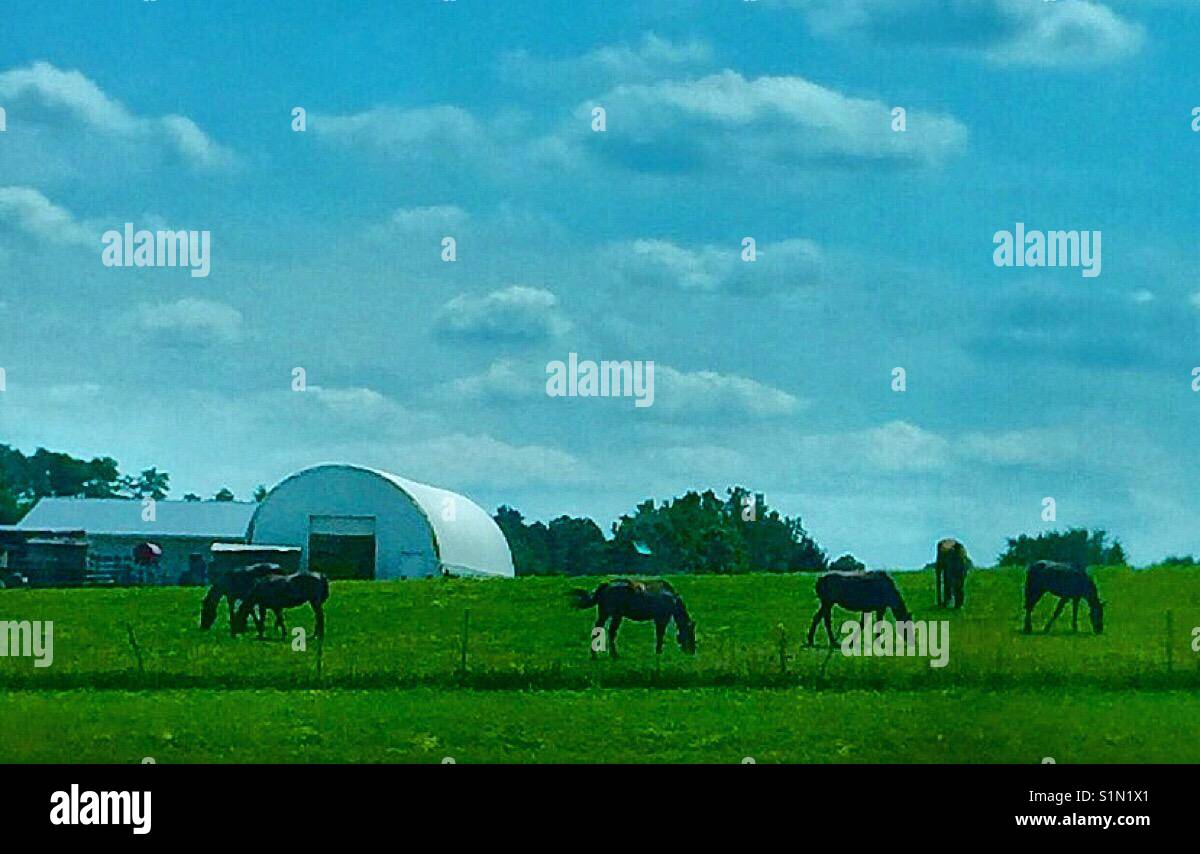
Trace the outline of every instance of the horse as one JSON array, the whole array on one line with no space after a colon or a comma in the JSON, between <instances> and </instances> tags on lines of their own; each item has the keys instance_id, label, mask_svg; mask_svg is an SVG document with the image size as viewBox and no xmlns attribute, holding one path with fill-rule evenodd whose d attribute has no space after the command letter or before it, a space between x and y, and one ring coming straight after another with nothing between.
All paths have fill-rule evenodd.
<instances>
[{"instance_id":1,"label":"horse","mask_svg":"<svg viewBox=\"0 0 1200 854\"><path fill-rule=\"evenodd\" d=\"M623 619L638 621L654 620L656 630L656 654L662 654L664 637L667 626L673 618L677 629L677 641L683 653L696 654L696 623L691 619L679 594L665 581L643 581L620 579L600 584L592 593L578 588L568 594L573 608L583 609L595 606L599 609L594 627L601 630L611 618L611 623L607 631L607 641L611 658L619 658L616 642L618 629ZM596 658L596 650L593 646L591 656Z\"/></svg>"},{"instance_id":2,"label":"horse","mask_svg":"<svg viewBox=\"0 0 1200 854\"><path fill-rule=\"evenodd\" d=\"M246 631L247 619L257 605L255 621L259 639L264 638L264 609L269 609L275 614L275 626L280 629L281 640L287 636L282 609L309 604L315 615L314 637L321 638L324 634L324 620L323 605L329 597L329 583L326 575L304 571L288 575L268 575L255 582L236 613L234 634Z\"/></svg>"},{"instance_id":3,"label":"horse","mask_svg":"<svg viewBox=\"0 0 1200 854\"><path fill-rule=\"evenodd\" d=\"M207 631L215 621L219 603L222 598L228 599L228 604L231 634L233 632L236 602L245 600L255 583L261 579L271 575L283 575L280 565L269 563L260 563L237 568L213 577L211 587L202 602L200 628ZM260 620L263 615L260 610Z\"/></svg>"},{"instance_id":4,"label":"horse","mask_svg":"<svg viewBox=\"0 0 1200 854\"><path fill-rule=\"evenodd\" d=\"M807 637L806 645L812 647L817 624L823 620L831 647L836 645L831 623L832 608L835 604L847 610L863 612L863 620L868 612L873 612L878 620L882 620L887 609L891 609L897 623L909 622L912 618L893 580L887 573L879 571L853 572L827 572L817 579L815 589L821 605L813 618Z\"/></svg>"},{"instance_id":5,"label":"horse","mask_svg":"<svg viewBox=\"0 0 1200 854\"><path fill-rule=\"evenodd\" d=\"M935 574L937 591L936 595L938 607L946 607L953 598L955 608L961 608L964 603L964 584L969 562L969 558L963 545L955 539L945 538L937 542L936 555Z\"/></svg>"},{"instance_id":6,"label":"horse","mask_svg":"<svg viewBox=\"0 0 1200 854\"><path fill-rule=\"evenodd\" d=\"M1047 634L1069 600L1072 604L1072 631L1078 631L1078 608L1080 599L1086 599L1089 605L1089 616L1095 635L1103 632L1103 604L1099 598L1095 583L1082 566L1042 560L1033 563L1027 568L1025 586L1025 607L1024 634L1032 633L1032 610L1044 594L1051 593L1059 597L1057 607L1044 629Z\"/></svg>"}]
</instances>

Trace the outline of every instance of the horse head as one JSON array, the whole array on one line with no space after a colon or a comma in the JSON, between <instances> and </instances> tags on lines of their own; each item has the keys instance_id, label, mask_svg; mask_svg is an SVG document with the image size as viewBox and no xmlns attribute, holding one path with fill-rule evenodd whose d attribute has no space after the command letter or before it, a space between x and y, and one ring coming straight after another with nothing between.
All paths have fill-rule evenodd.
<instances>
[{"instance_id":1,"label":"horse head","mask_svg":"<svg viewBox=\"0 0 1200 854\"><path fill-rule=\"evenodd\" d=\"M690 620L681 623L677 622L677 641L682 651L687 654L696 654L696 623Z\"/></svg>"}]
</instances>

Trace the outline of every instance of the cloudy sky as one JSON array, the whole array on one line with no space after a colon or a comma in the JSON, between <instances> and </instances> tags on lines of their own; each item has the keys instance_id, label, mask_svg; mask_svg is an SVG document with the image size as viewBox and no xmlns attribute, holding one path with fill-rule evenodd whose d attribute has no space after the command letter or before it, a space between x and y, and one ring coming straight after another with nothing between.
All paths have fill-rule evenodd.
<instances>
[{"instance_id":1,"label":"cloudy sky","mask_svg":"<svg viewBox=\"0 0 1200 854\"><path fill-rule=\"evenodd\" d=\"M155 464L171 472L175 496L228 486L241 496L304 465L333 459L379 466L545 519L566 511L608 523L643 499L744 483L805 522L821 544L883 568L924 564L939 536L957 534L981 560L994 558L1007 535L1043 528L1042 498L1057 500L1057 525L1103 526L1122 536L1136 562L1200 549L1197 415L1191 372L1200 363L1197 228L1197 3L1123 0L710 0L706 2L363 2L318 10L280 2L12 2L0 38L0 318L0 442L116 456L128 471ZM211 276L198 278L181 269L104 267L100 234L124 226L212 231ZM994 267L992 235L1021 221L1030 229L1101 230L1104 272ZM579 357L655 361L655 403L546 396L546 363ZM442 261L443 237L457 240L457 261ZM306 109L307 131L292 131L292 108ZM293 368L306 370L308 391L292 391ZM757 261L741 260L744 237L756 241ZM895 367L907 371L907 391L892 390ZM606 131L592 130L595 106L606 110ZM893 107L906 110L906 130L893 130Z\"/></svg>"}]
</instances>

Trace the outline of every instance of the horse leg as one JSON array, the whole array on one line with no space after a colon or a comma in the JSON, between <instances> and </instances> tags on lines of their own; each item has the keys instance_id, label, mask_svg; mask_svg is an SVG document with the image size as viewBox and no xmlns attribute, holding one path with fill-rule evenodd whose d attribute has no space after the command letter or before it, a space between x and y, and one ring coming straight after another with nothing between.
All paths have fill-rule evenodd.
<instances>
[{"instance_id":1,"label":"horse leg","mask_svg":"<svg viewBox=\"0 0 1200 854\"><path fill-rule=\"evenodd\" d=\"M954 598L955 602L954 609L961 609L964 603L965 571L956 577L954 583Z\"/></svg>"},{"instance_id":2,"label":"horse leg","mask_svg":"<svg viewBox=\"0 0 1200 854\"><path fill-rule=\"evenodd\" d=\"M315 618L314 636L318 638L323 638L324 634L324 620L323 607L321 603L316 600L311 603Z\"/></svg>"},{"instance_id":3,"label":"horse leg","mask_svg":"<svg viewBox=\"0 0 1200 854\"><path fill-rule=\"evenodd\" d=\"M1066 598L1060 598L1053 614L1044 629L1044 632L1048 633L1051 629L1052 625L1062 612L1066 604L1067 600Z\"/></svg>"},{"instance_id":4,"label":"horse leg","mask_svg":"<svg viewBox=\"0 0 1200 854\"><path fill-rule=\"evenodd\" d=\"M275 617L275 625L280 631L280 636L281 640L286 640L286 627L282 607L273 609Z\"/></svg>"},{"instance_id":5,"label":"horse leg","mask_svg":"<svg viewBox=\"0 0 1200 854\"><path fill-rule=\"evenodd\" d=\"M664 638L667 625L667 621L661 620L656 620L655 626L656 630L656 654L661 655L663 650Z\"/></svg>"},{"instance_id":6,"label":"horse leg","mask_svg":"<svg viewBox=\"0 0 1200 854\"><path fill-rule=\"evenodd\" d=\"M938 607L944 607L945 602L944 591L944 574L941 568L935 566L935 573L936 603Z\"/></svg>"},{"instance_id":7,"label":"horse leg","mask_svg":"<svg viewBox=\"0 0 1200 854\"><path fill-rule=\"evenodd\" d=\"M824 607L823 604L814 615L807 635L806 646L810 647L813 646L814 635L821 618Z\"/></svg>"},{"instance_id":8,"label":"horse leg","mask_svg":"<svg viewBox=\"0 0 1200 854\"><path fill-rule=\"evenodd\" d=\"M1027 586L1026 591L1024 630L1025 635L1032 633L1032 611L1042 596L1041 592L1034 594Z\"/></svg>"},{"instance_id":9,"label":"horse leg","mask_svg":"<svg viewBox=\"0 0 1200 854\"><path fill-rule=\"evenodd\" d=\"M824 611L823 620L831 648L837 645L836 644L831 623L832 603L828 604L830 605L825 606Z\"/></svg>"},{"instance_id":10,"label":"horse leg","mask_svg":"<svg viewBox=\"0 0 1200 854\"><path fill-rule=\"evenodd\" d=\"M1078 597L1072 599L1072 607L1073 611L1072 616L1072 632L1078 632L1078 621L1079 599Z\"/></svg>"},{"instance_id":11,"label":"horse leg","mask_svg":"<svg viewBox=\"0 0 1200 854\"><path fill-rule=\"evenodd\" d=\"M621 615L613 616L609 631L609 649L611 658L615 660L619 657L616 640L617 640L617 632L622 620Z\"/></svg>"}]
</instances>

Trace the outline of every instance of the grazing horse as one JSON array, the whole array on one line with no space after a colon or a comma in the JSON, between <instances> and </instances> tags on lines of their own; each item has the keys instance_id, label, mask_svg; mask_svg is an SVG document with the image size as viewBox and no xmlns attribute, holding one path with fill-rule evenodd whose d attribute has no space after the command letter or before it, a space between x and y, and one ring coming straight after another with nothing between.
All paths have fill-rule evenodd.
<instances>
[{"instance_id":1,"label":"grazing horse","mask_svg":"<svg viewBox=\"0 0 1200 854\"><path fill-rule=\"evenodd\" d=\"M806 645L812 646L815 632L819 622L823 621L831 646L837 646L831 624L832 609L835 604L847 610L863 612L864 621L866 613L873 612L878 620L882 620L887 609L891 609L896 622L908 622L912 618L893 580L886 573L878 571L856 572L835 572L827 573L818 578L815 587L821 605L813 618L807 637Z\"/></svg>"},{"instance_id":2,"label":"grazing horse","mask_svg":"<svg viewBox=\"0 0 1200 854\"><path fill-rule=\"evenodd\" d=\"M271 575L258 580L253 586L237 612L235 619L235 634L247 629L247 619L256 605L255 621L259 639L264 638L264 609L270 609L275 615L275 626L280 630L281 640L287 636L282 609L309 604L315 615L314 637L321 638L324 634L324 620L323 605L329 597L329 582L324 574L303 571L288 575Z\"/></svg>"},{"instance_id":3,"label":"grazing horse","mask_svg":"<svg viewBox=\"0 0 1200 854\"><path fill-rule=\"evenodd\" d=\"M937 590L936 594L938 607L946 607L953 598L955 608L961 608L964 603L964 583L969 563L969 559L964 546L957 540L950 538L944 538L937 543L935 573Z\"/></svg>"},{"instance_id":4,"label":"grazing horse","mask_svg":"<svg viewBox=\"0 0 1200 854\"><path fill-rule=\"evenodd\" d=\"M581 609L597 606L599 612L594 627L602 629L611 618L611 623L607 631L607 641L611 657L619 658L616 643L617 633L622 620L627 618L636 621L654 620L656 630L656 654L662 654L664 637L667 626L673 618L677 629L677 641L682 651L693 655L696 650L696 624L689 616L682 599L670 585L663 581L642 581L619 579L599 585L592 593L578 588L568 593L574 608ZM592 648L592 657L596 658L596 649Z\"/></svg>"},{"instance_id":5,"label":"grazing horse","mask_svg":"<svg viewBox=\"0 0 1200 854\"><path fill-rule=\"evenodd\" d=\"M237 568L213 577L211 587L202 602L200 628L207 631L215 621L219 603L222 598L227 598L231 632L233 633L235 614L235 603L245 600L256 582L270 575L281 575L282 571L280 565L269 563L260 563L249 566Z\"/></svg>"},{"instance_id":6,"label":"grazing horse","mask_svg":"<svg viewBox=\"0 0 1200 854\"><path fill-rule=\"evenodd\" d=\"M1030 564L1027 570L1025 585L1025 610L1024 633L1032 633L1032 611L1043 595L1049 593L1059 596L1059 602L1043 631L1048 633L1069 599L1072 604L1072 631L1078 631L1078 607L1080 598L1088 601L1090 619L1094 632L1099 635L1103 630L1103 604L1099 598L1095 583L1083 567L1042 560Z\"/></svg>"}]
</instances>

